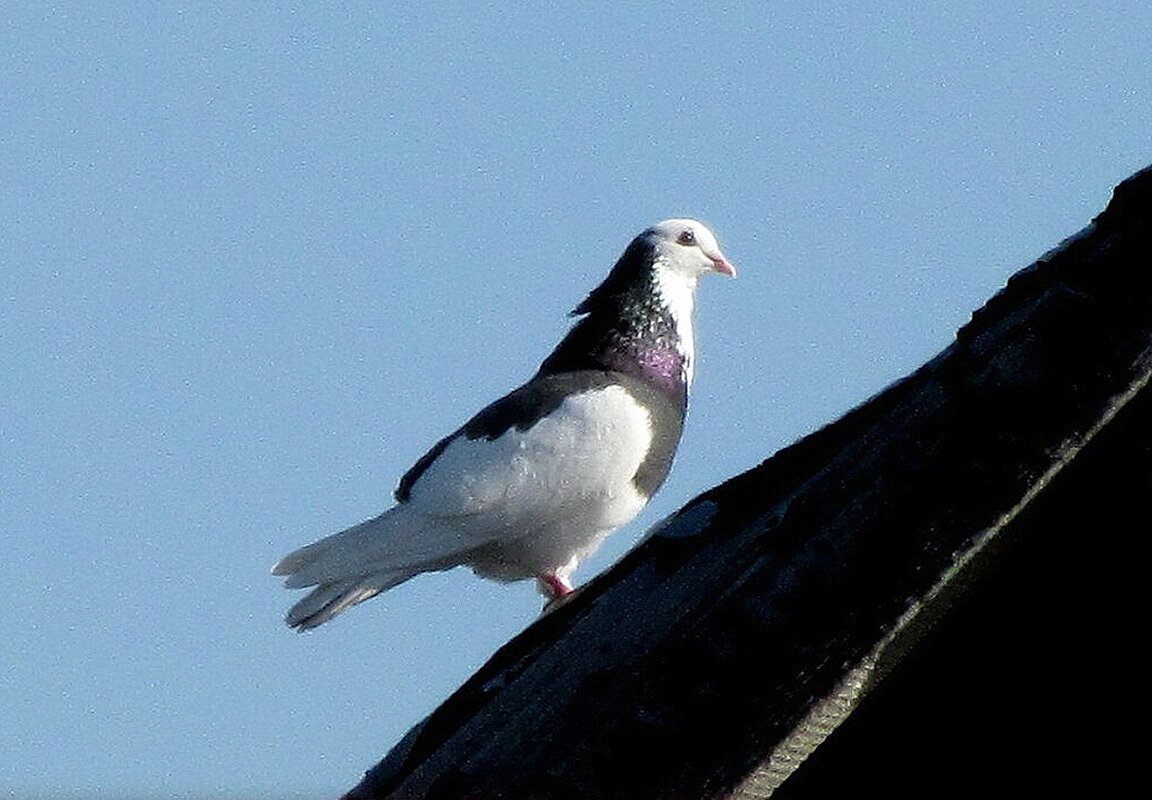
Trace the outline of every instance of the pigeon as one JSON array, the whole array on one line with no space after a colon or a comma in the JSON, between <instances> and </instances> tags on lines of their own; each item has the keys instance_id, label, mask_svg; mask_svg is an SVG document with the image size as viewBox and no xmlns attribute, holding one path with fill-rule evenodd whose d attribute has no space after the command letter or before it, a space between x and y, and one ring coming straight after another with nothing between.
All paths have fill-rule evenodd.
<instances>
[{"instance_id":1,"label":"pigeon","mask_svg":"<svg viewBox=\"0 0 1152 800\"><path fill-rule=\"evenodd\" d=\"M571 576L579 563L611 533L637 516L666 478L681 435L694 368L693 305L697 280L707 272L735 276L736 269L723 255L711 230L693 219L669 219L644 230L629 244L606 278L571 314L580 318L527 383L481 410L461 427L438 442L400 479L393 507L378 516L290 553L271 568L291 588L316 587L288 611L286 623L300 630L312 629L346 610L421 573L466 566L480 577L503 582L533 579L550 603L572 593Z\"/></svg>"}]
</instances>

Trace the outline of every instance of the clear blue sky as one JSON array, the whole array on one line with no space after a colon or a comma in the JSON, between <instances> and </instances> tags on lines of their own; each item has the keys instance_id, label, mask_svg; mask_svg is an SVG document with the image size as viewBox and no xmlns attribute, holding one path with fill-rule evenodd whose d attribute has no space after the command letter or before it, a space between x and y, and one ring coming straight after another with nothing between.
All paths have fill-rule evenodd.
<instances>
[{"instance_id":1,"label":"clear blue sky","mask_svg":"<svg viewBox=\"0 0 1152 800\"><path fill-rule=\"evenodd\" d=\"M284 552L382 510L399 475L439 437L530 374L568 326L566 315L643 226L673 215L708 221L742 275L703 282L697 314L700 361L689 423L673 475L655 502L576 576L584 581L626 552L647 526L703 490L830 420L928 359L1009 275L1088 222L1118 180L1152 161L1152 3L1133 2L859 3L683 2L619 3L7 3L0 29L0 512L2 599L9 620L0 647L0 796L291 798L336 796L539 611L532 585L492 586L460 571L420 578L308 635L294 635L280 621L292 598L266 570Z\"/></svg>"}]
</instances>

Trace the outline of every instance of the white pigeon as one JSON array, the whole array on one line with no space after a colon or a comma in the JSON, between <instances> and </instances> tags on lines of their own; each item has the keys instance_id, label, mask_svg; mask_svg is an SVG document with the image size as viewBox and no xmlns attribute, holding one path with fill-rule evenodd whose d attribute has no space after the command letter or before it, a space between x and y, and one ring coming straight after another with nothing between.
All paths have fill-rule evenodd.
<instances>
[{"instance_id":1,"label":"white pigeon","mask_svg":"<svg viewBox=\"0 0 1152 800\"><path fill-rule=\"evenodd\" d=\"M669 219L646 229L630 243L607 277L572 313L582 316L528 382L487 407L430 449L399 481L394 506L380 515L288 554L271 569L291 588L316 587L288 611L287 624L302 630L316 627L342 612L418 574L465 565L482 577L504 582L535 578L543 595L554 600L572 592L570 577L580 561L598 547L606 536L635 517L666 478L681 434L694 365L693 302L698 278L711 272L734 276L736 270L723 255L711 230L693 219Z\"/></svg>"}]
</instances>

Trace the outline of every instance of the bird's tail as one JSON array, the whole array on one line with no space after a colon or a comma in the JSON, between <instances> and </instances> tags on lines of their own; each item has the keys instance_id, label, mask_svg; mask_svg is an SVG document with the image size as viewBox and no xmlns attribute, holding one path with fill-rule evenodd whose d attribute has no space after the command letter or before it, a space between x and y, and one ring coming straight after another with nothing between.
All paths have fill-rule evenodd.
<instances>
[{"instance_id":1,"label":"bird's tail","mask_svg":"<svg viewBox=\"0 0 1152 800\"><path fill-rule=\"evenodd\" d=\"M286 577L285 586L289 588L317 587L290 609L286 617L287 624L302 631L321 625L349 608L397 585L422 572L447 568L459 563L460 540L451 531L438 531L435 526L419 525L403 507L396 507L379 516L292 552L273 566L272 574Z\"/></svg>"},{"instance_id":2,"label":"bird's tail","mask_svg":"<svg viewBox=\"0 0 1152 800\"><path fill-rule=\"evenodd\" d=\"M351 607L372 597L400 583L417 573L395 574L379 573L343 580L321 583L307 595L291 607L285 618L288 625L302 631L319 626Z\"/></svg>"}]
</instances>

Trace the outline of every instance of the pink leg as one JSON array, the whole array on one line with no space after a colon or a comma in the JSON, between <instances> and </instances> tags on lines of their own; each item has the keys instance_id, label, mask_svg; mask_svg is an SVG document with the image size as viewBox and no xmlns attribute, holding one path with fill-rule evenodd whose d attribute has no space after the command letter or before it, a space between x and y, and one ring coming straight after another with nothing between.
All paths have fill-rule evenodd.
<instances>
[{"instance_id":1,"label":"pink leg","mask_svg":"<svg viewBox=\"0 0 1152 800\"><path fill-rule=\"evenodd\" d=\"M552 600L556 600L565 597L573 592L573 588L570 583L566 580L553 573L549 573L544 575L538 576L537 580L539 588L544 595Z\"/></svg>"}]
</instances>

